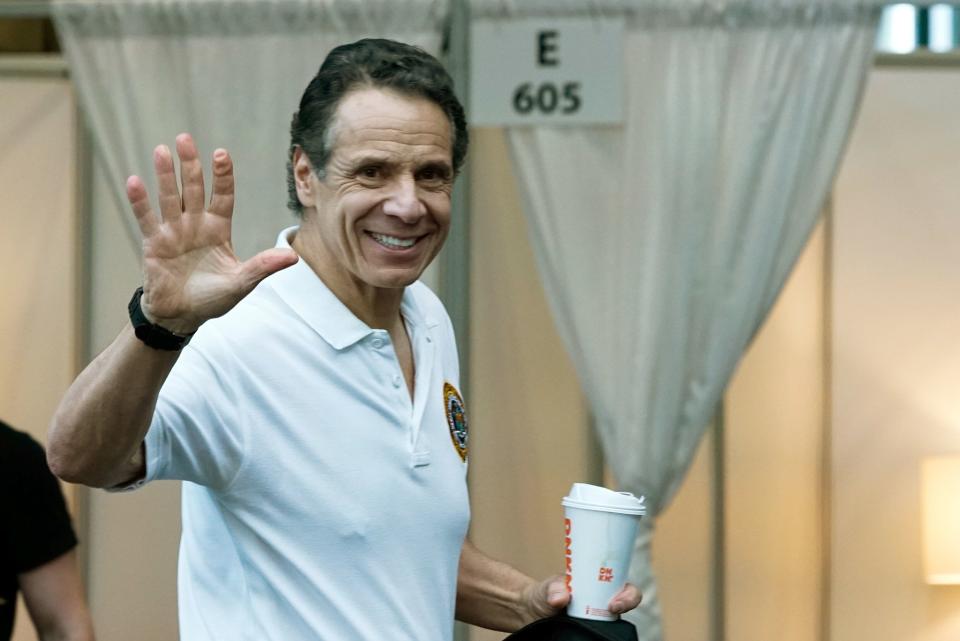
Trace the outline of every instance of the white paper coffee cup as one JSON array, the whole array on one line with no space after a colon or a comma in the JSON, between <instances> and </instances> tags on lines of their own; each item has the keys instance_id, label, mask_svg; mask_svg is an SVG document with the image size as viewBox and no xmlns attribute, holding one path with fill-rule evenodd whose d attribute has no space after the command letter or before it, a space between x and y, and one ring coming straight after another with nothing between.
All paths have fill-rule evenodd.
<instances>
[{"instance_id":1,"label":"white paper coffee cup","mask_svg":"<svg viewBox=\"0 0 960 641\"><path fill-rule=\"evenodd\" d=\"M639 521L646 513L644 499L625 492L618 492L594 485L575 483L570 492L562 501L565 511L566 586L572 597L567 608L567 614L573 617L597 620L617 620L618 616L610 613L608 606L610 601L626 582Z\"/></svg>"}]
</instances>

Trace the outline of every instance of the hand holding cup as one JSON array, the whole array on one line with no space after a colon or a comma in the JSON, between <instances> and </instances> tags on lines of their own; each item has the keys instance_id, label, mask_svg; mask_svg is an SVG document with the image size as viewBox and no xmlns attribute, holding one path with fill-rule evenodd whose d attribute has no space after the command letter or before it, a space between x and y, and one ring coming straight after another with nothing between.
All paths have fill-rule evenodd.
<instances>
[{"instance_id":1,"label":"hand holding cup","mask_svg":"<svg viewBox=\"0 0 960 641\"><path fill-rule=\"evenodd\" d=\"M621 612L631 608L618 606L630 597L624 586L629 568L639 521L646 513L643 497L637 498L627 492L617 492L593 485L575 483L568 496L561 501L565 509L565 527L566 587L571 596L567 605L567 614L573 617L597 620L616 620Z\"/></svg>"}]
</instances>

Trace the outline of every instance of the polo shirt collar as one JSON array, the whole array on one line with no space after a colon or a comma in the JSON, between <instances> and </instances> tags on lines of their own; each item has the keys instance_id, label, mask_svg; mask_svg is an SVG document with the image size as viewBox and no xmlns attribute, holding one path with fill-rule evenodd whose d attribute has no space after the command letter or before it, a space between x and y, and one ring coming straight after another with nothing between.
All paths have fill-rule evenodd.
<instances>
[{"instance_id":1,"label":"polo shirt collar","mask_svg":"<svg viewBox=\"0 0 960 641\"><path fill-rule=\"evenodd\" d=\"M297 263L275 274L270 281L278 295L309 325L329 344L336 350L342 350L360 341L376 331L353 314L313 271L302 257ZM401 312L406 322L415 325L432 326L436 324L424 319L408 287L404 292L401 307ZM299 227L294 226L283 230L278 236L276 248L291 248L289 240Z\"/></svg>"}]
</instances>

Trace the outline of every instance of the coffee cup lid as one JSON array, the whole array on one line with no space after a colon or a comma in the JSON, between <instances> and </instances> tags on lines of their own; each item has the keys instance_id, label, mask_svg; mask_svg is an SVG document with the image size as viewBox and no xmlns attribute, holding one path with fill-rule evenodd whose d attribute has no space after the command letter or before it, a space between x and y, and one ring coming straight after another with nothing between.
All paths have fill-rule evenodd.
<instances>
[{"instance_id":1,"label":"coffee cup lid","mask_svg":"<svg viewBox=\"0 0 960 641\"><path fill-rule=\"evenodd\" d=\"M562 499L562 506L642 516L646 515L645 496L637 497L628 492L618 492L603 487L582 483L574 483L568 495Z\"/></svg>"}]
</instances>

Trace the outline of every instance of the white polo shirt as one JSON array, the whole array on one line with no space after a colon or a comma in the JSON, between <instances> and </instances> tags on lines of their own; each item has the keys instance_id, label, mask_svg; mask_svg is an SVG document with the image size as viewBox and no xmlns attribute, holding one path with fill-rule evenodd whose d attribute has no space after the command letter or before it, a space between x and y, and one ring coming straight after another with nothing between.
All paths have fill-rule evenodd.
<instances>
[{"instance_id":1,"label":"white polo shirt","mask_svg":"<svg viewBox=\"0 0 960 641\"><path fill-rule=\"evenodd\" d=\"M464 445L465 424L458 392L458 364L452 326L438 298L421 282L406 288L401 307L415 358L415 394L412 402L387 331L370 329L350 312L302 261L269 277L224 317L206 322L182 354L164 386L146 439L147 479L182 479L183 527L178 566L181 641L279 641L448 640L452 638L458 561L469 519ZM291 229L283 231L277 246L287 246Z\"/></svg>"}]
</instances>

